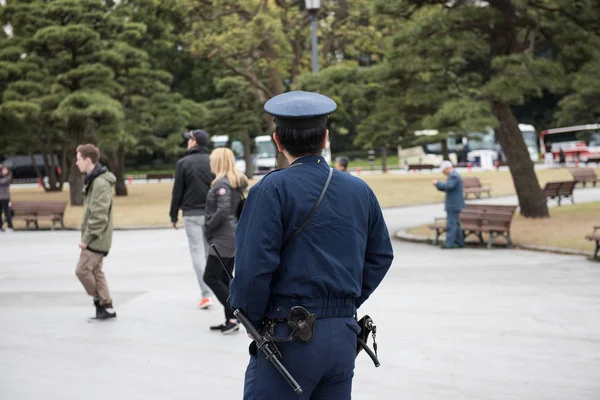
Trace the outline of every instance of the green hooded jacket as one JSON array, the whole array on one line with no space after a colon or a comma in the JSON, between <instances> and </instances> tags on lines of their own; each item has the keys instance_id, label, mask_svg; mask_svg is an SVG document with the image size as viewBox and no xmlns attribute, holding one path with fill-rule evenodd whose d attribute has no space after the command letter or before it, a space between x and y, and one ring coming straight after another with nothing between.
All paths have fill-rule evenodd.
<instances>
[{"instance_id":1,"label":"green hooded jacket","mask_svg":"<svg viewBox=\"0 0 600 400\"><path fill-rule=\"evenodd\" d=\"M81 228L82 242L86 244L88 249L92 251L103 253L107 255L111 247L113 230L112 219L112 191L116 181L116 177L104 167L98 164L93 171L86 175L84 182L83 195L84 193L83 214L83 218Z\"/></svg>"}]
</instances>

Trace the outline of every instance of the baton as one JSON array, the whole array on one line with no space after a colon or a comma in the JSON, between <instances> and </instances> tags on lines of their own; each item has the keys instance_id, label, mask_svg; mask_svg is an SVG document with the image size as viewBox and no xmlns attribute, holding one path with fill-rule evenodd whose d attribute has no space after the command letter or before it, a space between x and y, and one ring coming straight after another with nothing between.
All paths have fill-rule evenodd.
<instances>
[{"instance_id":1,"label":"baton","mask_svg":"<svg viewBox=\"0 0 600 400\"><path fill-rule=\"evenodd\" d=\"M286 381L298 395L303 394L303 390L289 372L283 365L277 356L278 352L274 342L273 342L268 338L260 334L254 326L240 309L235 309L233 313L234 315L245 328L256 344L258 351L261 351L268 361L270 361L277 370L284 378ZM211 244L222 267L224 269L230 280L234 278L233 277L226 267L215 244Z\"/></svg>"}]
</instances>

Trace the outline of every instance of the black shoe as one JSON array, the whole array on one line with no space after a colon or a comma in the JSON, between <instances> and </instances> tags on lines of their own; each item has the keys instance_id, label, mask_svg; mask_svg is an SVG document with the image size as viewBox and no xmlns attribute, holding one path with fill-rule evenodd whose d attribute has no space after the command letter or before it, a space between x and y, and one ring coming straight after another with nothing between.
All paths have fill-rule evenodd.
<instances>
[{"instance_id":1,"label":"black shoe","mask_svg":"<svg viewBox=\"0 0 600 400\"><path fill-rule=\"evenodd\" d=\"M102 306L101 306L96 318L97 319L101 320L114 318L117 316L115 311L110 312L106 310L108 309Z\"/></svg>"},{"instance_id":2,"label":"black shoe","mask_svg":"<svg viewBox=\"0 0 600 400\"><path fill-rule=\"evenodd\" d=\"M102 307L100 304L100 303L99 299L94 298L94 300L93 300L96 311L96 318L98 318L100 314Z\"/></svg>"},{"instance_id":3,"label":"black shoe","mask_svg":"<svg viewBox=\"0 0 600 400\"><path fill-rule=\"evenodd\" d=\"M226 323L224 323L219 325L213 326L210 327L210 330L215 331L224 331L222 330L226 327Z\"/></svg>"},{"instance_id":4,"label":"black shoe","mask_svg":"<svg viewBox=\"0 0 600 400\"><path fill-rule=\"evenodd\" d=\"M239 330L239 324L241 324L237 321L233 322L229 321L228 320L225 326L222 330L222 333L225 334L229 334Z\"/></svg>"}]
</instances>

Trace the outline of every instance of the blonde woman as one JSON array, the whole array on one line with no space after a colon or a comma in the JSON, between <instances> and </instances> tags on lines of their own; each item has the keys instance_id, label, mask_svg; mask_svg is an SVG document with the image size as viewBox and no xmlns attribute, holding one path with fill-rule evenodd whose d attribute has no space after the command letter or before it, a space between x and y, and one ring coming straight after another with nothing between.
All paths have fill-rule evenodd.
<instances>
[{"instance_id":1,"label":"blonde woman","mask_svg":"<svg viewBox=\"0 0 600 400\"><path fill-rule=\"evenodd\" d=\"M206 199L205 224L204 232L209 245L214 244L221 255L230 273L233 273L235 250L235 232L237 225L236 213L243 192L247 186L246 177L235 168L235 158L233 153L230 149L223 147L214 149L210 156L210 162L211 170L216 176L212 183ZM239 330L239 323L233 314L233 309L226 303L229 296L229 278L222 268L212 247L209 247L209 254L204 275L204 280L214 293L225 309L225 323L210 328L226 334Z\"/></svg>"}]
</instances>

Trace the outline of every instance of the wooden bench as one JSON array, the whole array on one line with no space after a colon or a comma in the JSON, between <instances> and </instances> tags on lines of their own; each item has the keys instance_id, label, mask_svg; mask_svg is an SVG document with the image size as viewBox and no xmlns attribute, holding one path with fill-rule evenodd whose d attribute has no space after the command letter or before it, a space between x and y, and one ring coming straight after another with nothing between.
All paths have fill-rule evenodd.
<instances>
[{"instance_id":1,"label":"wooden bench","mask_svg":"<svg viewBox=\"0 0 600 400\"><path fill-rule=\"evenodd\" d=\"M162 179L172 179L174 178L174 174L147 174L146 176L146 180L154 179L158 180L159 184Z\"/></svg>"},{"instance_id":2,"label":"wooden bench","mask_svg":"<svg viewBox=\"0 0 600 400\"><path fill-rule=\"evenodd\" d=\"M12 203L11 209L16 218L21 217L26 221L26 229L29 229L32 223L36 229L39 229L38 221L43 220L50 220L52 224L52 230L54 230L57 223L64 229L64 214L67 203L66 201L41 201L37 202L31 201L17 201Z\"/></svg>"},{"instance_id":3,"label":"wooden bench","mask_svg":"<svg viewBox=\"0 0 600 400\"><path fill-rule=\"evenodd\" d=\"M594 226L593 229L593 233L590 235L586 235L586 239L590 241L595 241L595 248L593 256L593 259L597 257L600 250L600 226Z\"/></svg>"},{"instance_id":4,"label":"wooden bench","mask_svg":"<svg viewBox=\"0 0 600 400\"><path fill-rule=\"evenodd\" d=\"M434 165L428 164L412 164L408 165L408 171L417 170L432 170L436 168Z\"/></svg>"},{"instance_id":5,"label":"wooden bench","mask_svg":"<svg viewBox=\"0 0 600 400\"><path fill-rule=\"evenodd\" d=\"M599 181L598 177L595 172L592 168L575 168L570 170L575 182L578 183L582 183L584 188L588 182L592 183L595 188L597 182Z\"/></svg>"},{"instance_id":6,"label":"wooden bench","mask_svg":"<svg viewBox=\"0 0 600 400\"><path fill-rule=\"evenodd\" d=\"M474 194L477 198L481 198L481 194L487 192L488 197L491 197L491 188L482 186L481 182L480 182L479 178L475 177L467 177L463 179L463 191L466 200L470 194Z\"/></svg>"},{"instance_id":7,"label":"wooden bench","mask_svg":"<svg viewBox=\"0 0 600 400\"><path fill-rule=\"evenodd\" d=\"M555 182L547 182L544 188L543 192L547 200L556 198L559 206L561 205L561 200L564 198L570 198L574 205L574 201L573 192L577 181L557 181Z\"/></svg>"},{"instance_id":8,"label":"wooden bench","mask_svg":"<svg viewBox=\"0 0 600 400\"><path fill-rule=\"evenodd\" d=\"M488 249L492 247L493 240L497 237L503 237L506 239L508 248L512 248L512 241L510 235L510 228L513 216L517 206L501 205L467 204L467 207L460 213L459 218L464 237L466 238L471 235L477 236L481 244L484 244L483 233L489 234L487 246ZM441 233L446 232L446 226L444 222L442 225L442 219L436 219L436 221L427 227L436 231L436 235L434 245L438 243Z\"/></svg>"}]
</instances>

